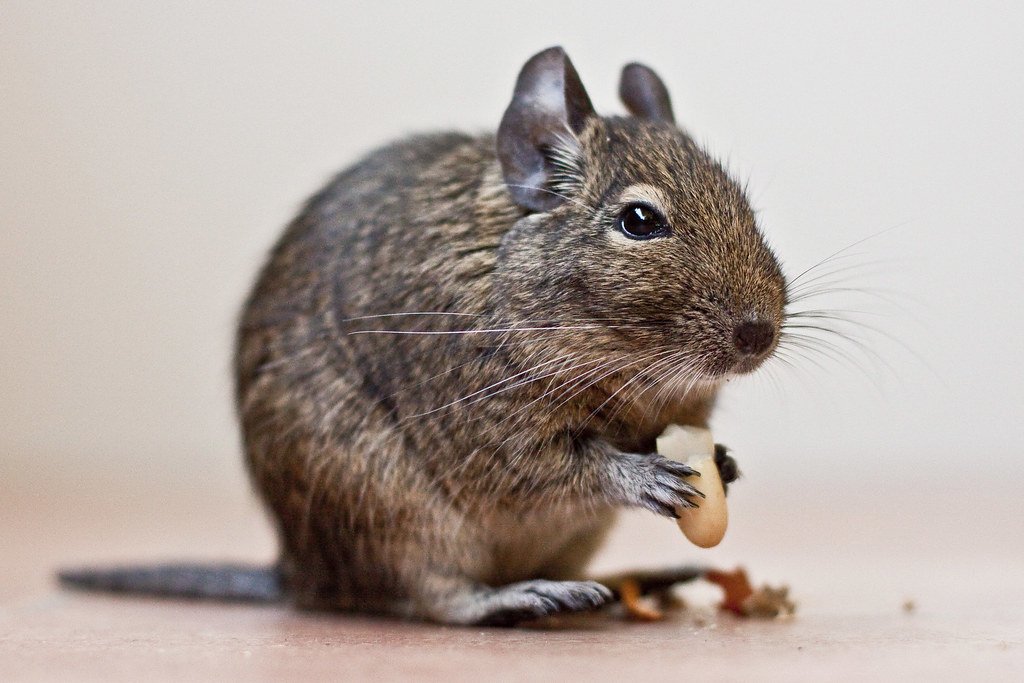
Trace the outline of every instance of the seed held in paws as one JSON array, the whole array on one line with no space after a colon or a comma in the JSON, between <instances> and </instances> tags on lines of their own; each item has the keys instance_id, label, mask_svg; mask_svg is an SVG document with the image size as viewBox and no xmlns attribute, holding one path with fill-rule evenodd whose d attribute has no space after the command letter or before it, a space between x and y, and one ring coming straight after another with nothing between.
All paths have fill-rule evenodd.
<instances>
[{"instance_id":1,"label":"seed held in paws","mask_svg":"<svg viewBox=\"0 0 1024 683\"><path fill-rule=\"evenodd\" d=\"M728 515L724 489L714 459L715 451L714 440L709 430L692 426L669 425L657 440L657 451L664 457L684 463L699 473L685 479L705 497L698 500L695 508L676 507L678 526L689 540L699 547L710 548L720 543L725 534L728 522Z\"/></svg>"}]
</instances>

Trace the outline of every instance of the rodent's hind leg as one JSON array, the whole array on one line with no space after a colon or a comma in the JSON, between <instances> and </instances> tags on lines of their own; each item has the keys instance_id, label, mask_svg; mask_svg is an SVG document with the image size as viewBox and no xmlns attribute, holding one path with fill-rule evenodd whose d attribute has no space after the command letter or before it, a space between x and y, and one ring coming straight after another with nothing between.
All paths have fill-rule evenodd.
<instances>
[{"instance_id":1,"label":"rodent's hind leg","mask_svg":"<svg viewBox=\"0 0 1024 683\"><path fill-rule=\"evenodd\" d=\"M444 623L464 625L513 626L519 623L557 614L592 611L614 600L612 590L597 581L554 581L541 579L519 582L496 587L451 579L426 582L438 591L426 596L421 596L426 617Z\"/></svg>"}]
</instances>

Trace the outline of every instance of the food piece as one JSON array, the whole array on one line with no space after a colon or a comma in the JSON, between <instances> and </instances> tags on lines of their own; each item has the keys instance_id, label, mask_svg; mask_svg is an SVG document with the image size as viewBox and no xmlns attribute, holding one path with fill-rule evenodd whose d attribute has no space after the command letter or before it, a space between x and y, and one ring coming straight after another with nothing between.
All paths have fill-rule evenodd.
<instances>
[{"instance_id":1,"label":"food piece","mask_svg":"<svg viewBox=\"0 0 1024 683\"><path fill-rule=\"evenodd\" d=\"M770 619L791 617L795 611L795 604L788 599L788 586L773 587L765 585L757 589L752 587L743 568L738 568L731 572L710 569L704 574L705 579L720 586L724 593L723 602L718 606L722 609L730 611L739 616Z\"/></svg>"},{"instance_id":2,"label":"food piece","mask_svg":"<svg viewBox=\"0 0 1024 683\"><path fill-rule=\"evenodd\" d=\"M747 617L767 619L782 619L790 617L795 613L795 605L788 597L789 586L774 587L767 585L763 585L754 591L741 605L742 614Z\"/></svg>"},{"instance_id":3,"label":"food piece","mask_svg":"<svg viewBox=\"0 0 1024 683\"><path fill-rule=\"evenodd\" d=\"M721 609L730 611L738 615L743 615L743 602L753 595L754 591L745 572L741 567L731 572L709 569L705 574L705 579L723 588L723 601L718 605Z\"/></svg>"},{"instance_id":4,"label":"food piece","mask_svg":"<svg viewBox=\"0 0 1024 683\"><path fill-rule=\"evenodd\" d=\"M639 584L636 580L627 578L623 580L618 587L621 602L630 618L640 621L658 621L665 618L664 612L643 602Z\"/></svg>"},{"instance_id":5,"label":"food piece","mask_svg":"<svg viewBox=\"0 0 1024 683\"><path fill-rule=\"evenodd\" d=\"M700 499L696 508L676 508L678 526L689 540L700 547L709 548L721 542L728 526L728 514L723 485L714 459L715 449L713 438L709 430L690 426L671 425L656 440L658 453L667 458L681 462L700 473L686 478L687 482L703 494L704 498Z\"/></svg>"}]
</instances>

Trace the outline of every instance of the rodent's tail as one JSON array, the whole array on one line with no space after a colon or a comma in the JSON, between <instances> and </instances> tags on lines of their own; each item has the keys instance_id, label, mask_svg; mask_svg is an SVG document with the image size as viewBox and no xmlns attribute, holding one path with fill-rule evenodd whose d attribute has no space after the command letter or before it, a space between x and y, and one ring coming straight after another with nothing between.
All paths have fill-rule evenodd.
<instances>
[{"instance_id":1,"label":"rodent's tail","mask_svg":"<svg viewBox=\"0 0 1024 683\"><path fill-rule=\"evenodd\" d=\"M179 598L241 602L272 603L282 601L283 593L279 574L275 568L237 565L233 564L213 565L166 564L154 566L130 566L101 569L79 569L58 571L58 579L63 586L81 590Z\"/></svg>"}]
</instances>

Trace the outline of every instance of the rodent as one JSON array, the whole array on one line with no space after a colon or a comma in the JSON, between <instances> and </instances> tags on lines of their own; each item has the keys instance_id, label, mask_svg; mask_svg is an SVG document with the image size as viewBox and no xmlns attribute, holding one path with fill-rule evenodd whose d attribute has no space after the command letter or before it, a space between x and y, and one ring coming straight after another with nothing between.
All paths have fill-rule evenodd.
<instances>
[{"instance_id":1,"label":"rodent","mask_svg":"<svg viewBox=\"0 0 1024 683\"><path fill-rule=\"evenodd\" d=\"M512 99L495 135L438 134L413 137L379 149L337 176L307 202L273 250L243 310L237 339L236 394L248 467L280 533L281 555L277 567L249 575L241 568L187 582L177 566L178 590L162 590L170 580L154 569L148 582L92 571L62 575L71 584L181 594L290 599L300 607L367 611L454 624L510 624L555 613L595 609L615 598L607 584L583 579L586 563L603 539L618 508L632 506L675 517L674 506L700 504L693 489L681 479L692 471L654 453L654 438L670 423L706 426L719 384L731 376L752 371L772 353L780 336L787 296L785 279L740 186L675 123L668 92L653 71L635 63L624 68L619 92L631 116L599 117L565 51L555 46L532 57L519 74ZM735 461L719 446L716 459L726 483L737 477Z\"/></svg>"}]
</instances>

